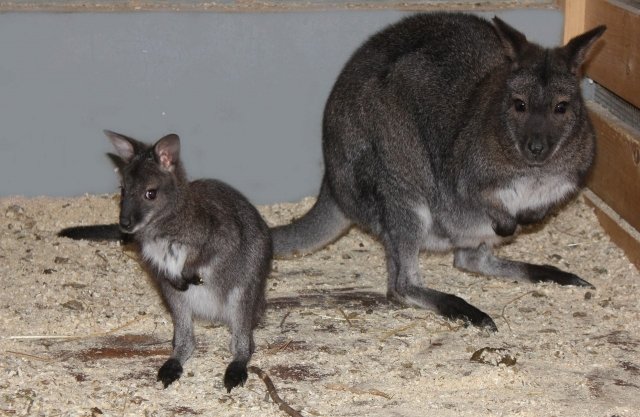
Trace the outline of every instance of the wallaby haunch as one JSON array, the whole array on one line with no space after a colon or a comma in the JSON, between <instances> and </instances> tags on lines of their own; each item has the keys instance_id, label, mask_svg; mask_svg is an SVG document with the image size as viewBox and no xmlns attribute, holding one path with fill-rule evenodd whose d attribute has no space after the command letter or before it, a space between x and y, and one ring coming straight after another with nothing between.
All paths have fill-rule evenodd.
<instances>
[{"instance_id":1,"label":"wallaby haunch","mask_svg":"<svg viewBox=\"0 0 640 417\"><path fill-rule=\"evenodd\" d=\"M142 260L155 279L170 310L174 326L173 349L171 356L158 371L158 378L166 387L181 376L184 364L195 350L193 320L197 318L225 323L230 330L233 360L228 366L224 375L224 385L228 391L246 381L248 364L254 350L253 330L260 318L265 306L264 289L272 258L272 246L268 228L258 212L240 193L222 182L208 179L189 182L179 157L180 143L178 136L172 134L164 137L151 146L113 132L105 131L115 148L117 154L109 154L121 177L121 195L119 225L122 232L133 236L139 247Z\"/></svg>"},{"instance_id":2,"label":"wallaby haunch","mask_svg":"<svg viewBox=\"0 0 640 417\"><path fill-rule=\"evenodd\" d=\"M283 257L312 252L335 240L354 224L377 236L385 248L388 273L387 297L495 330L493 319L458 297L421 286L418 252L455 250L454 265L463 270L531 282L550 281L565 285L592 286L577 276L548 265L537 265L497 258L490 249L516 233L519 225L534 223L578 193L594 160L594 134L580 91L580 68L590 47L606 29L601 26L575 38L562 48L546 49L527 41L525 36L496 17L492 22L472 15L457 13L431 13L411 16L369 38L353 55L340 74L326 103L323 124L323 147L325 174L316 204L302 218L273 230L275 256Z\"/></svg>"}]
</instances>

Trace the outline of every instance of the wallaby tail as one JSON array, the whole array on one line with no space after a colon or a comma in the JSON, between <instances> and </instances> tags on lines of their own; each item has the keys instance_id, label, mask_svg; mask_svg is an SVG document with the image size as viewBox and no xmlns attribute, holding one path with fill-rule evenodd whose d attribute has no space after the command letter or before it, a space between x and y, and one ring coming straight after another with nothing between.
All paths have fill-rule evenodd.
<instances>
[{"instance_id":1,"label":"wallaby tail","mask_svg":"<svg viewBox=\"0 0 640 417\"><path fill-rule=\"evenodd\" d=\"M326 178L322 184L317 201L309 211L300 218L287 225L279 226L271 229L274 248L274 256L278 258L286 258L311 253L323 247L337 239L353 224L343 213L332 196Z\"/></svg>"},{"instance_id":2,"label":"wallaby tail","mask_svg":"<svg viewBox=\"0 0 640 417\"><path fill-rule=\"evenodd\" d=\"M77 240L108 241L118 241L116 240L126 241L130 240L129 236L121 232L117 224L110 224L106 225L101 225L81 226L65 228L58 232L58 236L65 237Z\"/></svg>"}]
</instances>

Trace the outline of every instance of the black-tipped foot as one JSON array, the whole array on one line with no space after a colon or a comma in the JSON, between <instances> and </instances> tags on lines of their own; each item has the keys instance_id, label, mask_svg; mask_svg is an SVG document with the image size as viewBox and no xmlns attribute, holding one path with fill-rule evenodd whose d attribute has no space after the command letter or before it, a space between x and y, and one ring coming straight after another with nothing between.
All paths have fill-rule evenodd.
<instances>
[{"instance_id":1,"label":"black-tipped foot","mask_svg":"<svg viewBox=\"0 0 640 417\"><path fill-rule=\"evenodd\" d=\"M461 319L466 323L471 325L489 330L494 332L498 330L496 324L490 316L458 297L450 294L442 294L439 298L437 305L438 312L445 317L452 319Z\"/></svg>"},{"instance_id":2,"label":"black-tipped foot","mask_svg":"<svg viewBox=\"0 0 640 417\"><path fill-rule=\"evenodd\" d=\"M243 387L248 377L246 363L241 362L237 361L232 361L228 366L225 372L224 379L224 385L227 390L228 394L231 390L231 389L239 385Z\"/></svg>"},{"instance_id":3,"label":"black-tipped foot","mask_svg":"<svg viewBox=\"0 0 640 417\"><path fill-rule=\"evenodd\" d=\"M528 270L531 281L536 282L554 282L560 285L571 285L585 287L592 289L596 288L590 283L574 274L563 271L551 265L530 265Z\"/></svg>"},{"instance_id":4,"label":"black-tipped foot","mask_svg":"<svg viewBox=\"0 0 640 417\"><path fill-rule=\"evenodd\" d=\"M158 372L157 380L162 382L166 389L171 383L180 378L182 374L183 370L182 366L178 360L174 358L170 358L161 367Z\"/></svg>"}]
</instances>

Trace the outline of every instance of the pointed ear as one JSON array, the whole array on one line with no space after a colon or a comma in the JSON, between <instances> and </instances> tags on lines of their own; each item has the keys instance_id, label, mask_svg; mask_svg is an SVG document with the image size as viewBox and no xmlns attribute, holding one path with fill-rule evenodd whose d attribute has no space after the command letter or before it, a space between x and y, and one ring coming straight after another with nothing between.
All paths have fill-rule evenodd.
<instances>
[{"instance_id":1,"label":"pointed ear","mask_svg":"<svg viewBox=\"0 0 640 417\"><path fill-rule=\"evenodd\" d=\"M601 25L571 39L563 48L566 53L570 70L574 74L578 73L587 56L590 49L606 30L606 25Z\"/></svg>"},{"instance_id":2,"label":"pointed ear","mask_svg":"<svg viewBox=\"0 0 640 417\"><path fill-rule=\"evenodd\" d=\"M108 130L104 130L104 132L115 148L117 154L124 163L126 164L130 162L136 154L142 153L146 147L144 144L136 140L115 132ZM110 156L113 162L118 166L114 159Z\"/></svg>"},{"instance_id":3,"label":"pointed ear","mask_svg":"<svg viewBox=\"0 0 640 417\"><path fill-rule=\"evenodd\" d=\"M154 152L157 160L162 168L169 171L173 171L179 160L180 146L180 138L175 134L169 134L158 140L154 146Z\"/></svg>"},{"instance_id":4,"label":"pointed ear","mask_svg":"<svg viewBox=\"0 0 640 417\"><path fill-rule=\"evenodd\" d=\"M507 57L515 64L526 48L529 44L526 36L496 16L494 16L493 21L495 30L503 45Z\"/></svg>"},{"instance_id":5,"label":"pointed ear","mask_svg":"<svg viewBox=\"0 0 640 417\"><path fill-rule=\"evenodd\" d=\"M128 163L124 160L118 155L111 153L107 153L107 156L115 166L115 171L121 176L124 168L127 164Z\"/></svg>"}]
</instances>

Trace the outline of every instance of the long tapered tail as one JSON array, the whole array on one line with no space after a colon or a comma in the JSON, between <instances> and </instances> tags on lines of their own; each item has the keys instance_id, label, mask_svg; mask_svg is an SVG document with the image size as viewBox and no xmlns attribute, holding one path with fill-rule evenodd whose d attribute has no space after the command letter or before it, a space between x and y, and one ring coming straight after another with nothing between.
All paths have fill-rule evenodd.
<instances>
[{"instance_id":1,"label":"long tapered tail","mask_svg":"<svg viewBox=\"0 0 640 417\"><path fill-rule=\"evenodd\" d=\"M108 241L121 241L125 242L129 241L131 237L121 232L117 224L105 224L101 225L80 226L66 228L58 232L58 236L65 237L77 240Z\"/></svg>"},{"instance_id":2,"label":"long tapered tail","mask_svg":"<svg viewBox=\"0 0 640 417\"><path fill-rule=\"evenodd\" d=\"M349 229L352 223L343 213L332 196L326 179L324 179L316 203L306 214L287 225L279 226L271 229L274 248L274 256L278 258L288 258L298 255L308 254L320 249L338 238Z\"/></svg>"}]
</instances>

